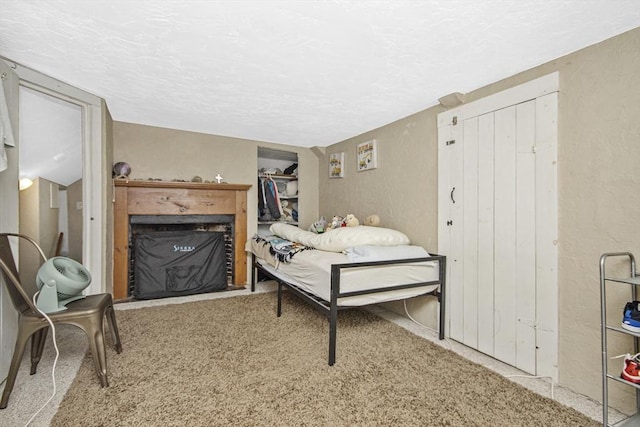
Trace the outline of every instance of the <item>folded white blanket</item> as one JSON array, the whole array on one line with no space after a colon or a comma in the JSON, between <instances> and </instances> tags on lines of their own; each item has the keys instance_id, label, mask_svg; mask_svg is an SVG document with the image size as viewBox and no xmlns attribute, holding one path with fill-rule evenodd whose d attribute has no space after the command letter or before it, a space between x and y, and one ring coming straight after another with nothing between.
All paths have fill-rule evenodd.
<instances>
[{"instance_id":1,"label":"folded white blanket","mask_svg":"<svg viewBox=\"0 0 640 427\"><path fill-rule=\"evenodd\" d=\"M423 248L419 246L410 245L392 246L378 246L364 245L362 246L357 246L345 249L344 253L346 254L350 262L364 262L390 260L429 257L429 253Z\"/></svg>"}]
</instances>

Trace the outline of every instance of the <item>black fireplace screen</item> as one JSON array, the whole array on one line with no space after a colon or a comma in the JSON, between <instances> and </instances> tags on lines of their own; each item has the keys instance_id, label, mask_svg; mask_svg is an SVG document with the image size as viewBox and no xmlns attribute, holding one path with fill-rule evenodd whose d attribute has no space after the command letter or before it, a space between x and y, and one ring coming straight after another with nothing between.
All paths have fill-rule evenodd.
<instances>
[{"instance_id":1,"label":"black fireplace screen","mask_svg":"<svg viewBox=\"0 0 640 427\"><path fill-rule=\"evenodd\" d=\"M227 288L227 270L225 260L225 238L223 232L197 231L159 231L139 234L135 240L135 263L134 270L135 284L132 296L137 299L148 299L195 294L223 290Z\"/></svg>"}]
</instances>

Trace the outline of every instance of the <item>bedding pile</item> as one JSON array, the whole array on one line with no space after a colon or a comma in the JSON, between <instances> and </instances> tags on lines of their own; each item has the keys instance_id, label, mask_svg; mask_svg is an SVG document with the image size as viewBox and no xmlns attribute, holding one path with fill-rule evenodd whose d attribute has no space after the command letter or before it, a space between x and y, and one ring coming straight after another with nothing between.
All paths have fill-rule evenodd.
<instances>
[{"instance_id":1,"label":"bedding pile","mask_svg":"<svg viewBox=\"0 0 640 427\"><path fill-rule=\"evenodd\" d=\"M265 250L279 262L290 262L292 257L299 252L313 248L304 245L298 242L293 242L274 235L263 237L257 235L253 237L252 245L252 249L256 249L261 258L269 259L269 257L264 257L267 253Z\"/></svg>"},{"instance_id":2,"label":"bedding pile","mask_svg":"<svg viewBox=\"0 0 640 427\"><path fill-rule=\"evenodd\" d=\"M411 246L408 237L401 232L387 228L364 226L339 228L322 234L318 234L284 223L276 223L269 228L272 235L266 236L255 235L249 242L247 249L276 268L280 262L290 263L294 255L305 250L314 249L347 255L349 262L380 261L378 260L430 256L423 248L416 246Z\"/></svg>"}]
</instances>

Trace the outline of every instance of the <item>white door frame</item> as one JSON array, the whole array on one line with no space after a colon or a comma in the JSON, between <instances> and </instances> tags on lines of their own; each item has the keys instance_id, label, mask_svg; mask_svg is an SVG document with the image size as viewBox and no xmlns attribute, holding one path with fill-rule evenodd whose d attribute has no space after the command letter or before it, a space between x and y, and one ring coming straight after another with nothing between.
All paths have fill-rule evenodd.
<instances>
[{"instance_id":1,"label":"white door frame","mask_svg":"<svg viewBox=\"0 0 640 427\"><path fill-rule=\"evenodd\" d=\"M536 175L542 178L541 185L536 188L536 197L546 192L552 192L551 196L547 193L544 200L551 199L552 203L536 207L536 227L540 226L541 231L536 242L537 253L543 258L538 265L545 265L544 269L538 268L536 285L541 297L537 295L537 340L541 345L537 357L537 375L550 376L557 382L558 340L558 291L557 266L558 262L557 239L557 124L550 129L536 129L537 140L535 148L537 158ZM559 73L555 72L518 86L442 113L438 115L438 161L439 165L438 228L439 253L446 255L451 254L450 229L446 222L451 220L450 204L451 186L448 180L449 157L451 152L448 148L448 142L454 139L461 131L462 126L456 126L452 123L462 124L465 120L554 93L559 91ZM446 302L448 314L451 304L460 304L450 295ZM556 104L547 106L557 117L557 96L553 96ZM448 284L456 278L451 278L449 269L447 273ZM447 319L447 335L449 335L449 319Z\"/></svg>"},{"instance_id":2,"label":"white door frame","mask_svg":"<svg viewBox=\"0 0 640 427\"><path fill-rule=\"evenodd\" d=\"M4 75L0 80L0 84L4 87L6 100L9 105L2 105L0 108L8 108L11 120L16 147L5 147L8 160L8 168L0 173L0 223L0 232L18 232L18 209L19 201L18 178L18 140L19 136L17 103L18 93L18 76L5 61L0 61L0 74ZM6 379L17 336L18 315L5 288L4 284L0 283L0 383ZM5 144L1 139L0 144ZM0 281L4 280L0 276Z\"/></svg>"},{"instance_id":3,"label":"white door frame","mask_svg":"<svg viewBox=\"0 0 640 427\"><path fill-rule=\"evenodd\" d=\"M86 294L94 294L106 291L107 269L111 267L106 265L106 220L105 191L103 165L104 156L103 152L104 142L102 136L102 102L101 98L7 59L0 58L11 65L19 77L21 85L77 105L82 108L83 166L83 263L92 273L92 283L86 290Z\"/></svg>"}]
</instances>

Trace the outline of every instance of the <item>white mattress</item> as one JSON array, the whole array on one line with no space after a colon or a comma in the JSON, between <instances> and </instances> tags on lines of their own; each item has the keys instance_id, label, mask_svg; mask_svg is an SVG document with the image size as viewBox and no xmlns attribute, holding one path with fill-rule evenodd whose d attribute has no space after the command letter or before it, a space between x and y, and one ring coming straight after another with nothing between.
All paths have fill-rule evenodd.
<instances>
[{"instance_id":1,"label":"white mattress","mask_svg":"<svg viewBox=\"0 0 640 427\"><path fill-rule=\"evenodd\" d=\"M262 259L256 258L262 267L277 277L319 297L326 301L330 301L330 290L331 264L349 263L348 257L341 253L329 252L318 250L307 250L295 254L290 263L279 262L277 269ZM385 266L371 266L359 268L342 269L340 288L341 293L415 283L435 281L439 280L438 262L424 262ZM360 306L408 298L431 292L436 289L439 285L430 285L413 288L340 298L337 304L341 306Z\"/></svg>"}]
</instances>

